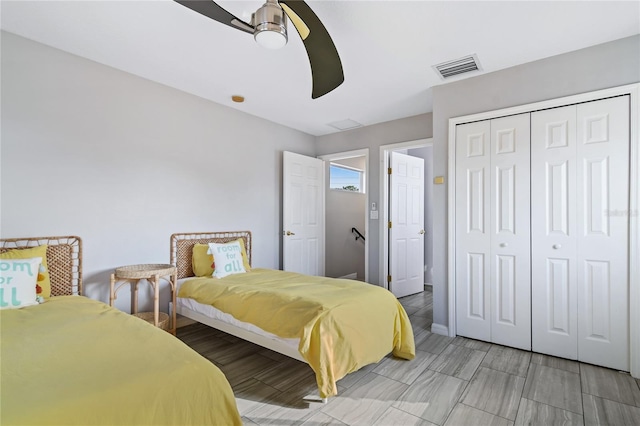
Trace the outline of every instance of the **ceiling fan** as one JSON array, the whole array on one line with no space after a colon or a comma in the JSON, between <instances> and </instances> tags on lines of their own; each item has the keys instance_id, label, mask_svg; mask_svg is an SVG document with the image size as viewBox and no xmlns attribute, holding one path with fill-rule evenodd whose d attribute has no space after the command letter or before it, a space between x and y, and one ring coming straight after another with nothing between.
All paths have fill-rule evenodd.
<instances>
[{"instance_id":1,"label":"ceiling fan","mask_svg":"<svg viewBox=\"0 0 640 426\"><path fill-rule=\"evenodd\" d=\"M344 80L342 65L336 47L324 26L317 16L303 0L267 0L252 16L251 23L244 22L211 0L174 0L177 2L207 17L231 27L254 35L255 40L263 46L273 49L283 47L287 41L287 21L285 14L292 22L302 39L309 58L312 74L312 98L315 99L324 95L338 87Z\"/></svg>"}]
</instances>

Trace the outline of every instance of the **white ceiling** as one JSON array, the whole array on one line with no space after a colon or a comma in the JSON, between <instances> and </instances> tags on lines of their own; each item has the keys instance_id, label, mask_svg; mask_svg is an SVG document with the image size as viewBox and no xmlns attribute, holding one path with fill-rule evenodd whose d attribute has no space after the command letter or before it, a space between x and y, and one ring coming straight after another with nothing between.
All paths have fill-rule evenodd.
<instances>
[{"instance_id":1,"label":"white ceiling","mask_svg":"<svg viewBox=\"0 0 640 426\"><path fill-rule=\"evenodd\" d=\"M432 111L431 87L444 83L431 67L436 64L476 53L485 73L640 33L640 1L354 1L306 1L324 23L335 43L343 63L345 82L334 91L316 100L311 100L311 72L304 47L293 26L289 25L289 44L280 50L272 51L259 47L250 35L215 22L171 0L107 1L17 1L1 0L1 29L63 50L313 135L322 135L338 131L327 123L351 119L364 126ZM246 22L263 1L220 0L219 4ZM237 94L247 97L243 104L234 104L229 97Z\"/></svg>"}]
</instances>

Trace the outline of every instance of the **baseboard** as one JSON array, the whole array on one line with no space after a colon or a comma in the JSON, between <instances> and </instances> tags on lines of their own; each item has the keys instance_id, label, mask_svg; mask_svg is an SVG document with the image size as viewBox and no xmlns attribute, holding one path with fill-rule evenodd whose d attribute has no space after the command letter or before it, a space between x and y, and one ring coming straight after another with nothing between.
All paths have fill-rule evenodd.
<instances>
[{"instance_id":1,"label":"baseboard","mask_svg":"<svg viewBox=\"0 0 640 426\"><path fill-rule=\"evenodd\" d=\"M424 289L427 290L432 290L433 286L433 284L429 283L424 283Z\"/></svg>"},{"instance_id":2,"label":"baseboard","mask_svg":"<svg viewBox=\"0 0 640 426\"><path fill-rule=\"evenodd\" d=\"M447 336L449 335L448 331L448 327L440 324L433 323L431 327L431 333Z\"/></svg>"},{"instance_id":3,"label":"baseboard","mask_svg":"<svg viewBox=\"0 0 640 426\"><path fill-rule=\"evenodd\" d=\"M357 280L357 273L355 272L339 277L341 279L348 279Z\"/></svg>"}]
</instances>

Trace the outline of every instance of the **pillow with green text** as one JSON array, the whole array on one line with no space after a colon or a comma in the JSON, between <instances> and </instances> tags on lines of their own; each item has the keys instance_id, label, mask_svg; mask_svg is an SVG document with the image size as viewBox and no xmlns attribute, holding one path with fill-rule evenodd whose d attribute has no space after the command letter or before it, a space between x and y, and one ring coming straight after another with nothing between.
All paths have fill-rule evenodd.
<instances>
[{"instance_id":1,"label":"pillow with green text","mask_svg":"<svg viewBox=\"0 0 640 426\"><path fill-rule=\"evenodd\" d=\"M36 286L39 268L42 260L39 256L34 258L16 259L0 259L0 309L19 308L37 304Z\"/></svg>"},{"instance_id":2,"label":"pillow with green text","mask_svg":"<svg viewBox=\"0 0 640 426\"><path fill-rule=\"evenodd\" d=\"M194 244L192 251L192 267L195 277L210 277L213 275L214 265L213 257L210 253L210 249L208 244ZM236 241L240 244L242 253L243 265L246 272L250 272L251 270L243 239L241 237Z\"/></svg>"},{"instance_id":3,"label":"pillow with green text","mask_svg":"<svg viewBox=\"0 0 640 426\"><path fill-rule=\"evenodd\" d=\"M37 272L37 281L36 285L39 291L36 293L44 298L49 298L51 294L51 285L46 256L48 245L44 244L36 247L20 249L12 249L0 254L0 259L25 259L38 257L42 259L42 261Z\"/></svg>"},{"instance_id":4,"label":"pillow with green text","mask_svg":"<svg viewBox=\"0 0 640 426\"><path fill-rule=\"evenodd\" d=\"M247 272L243 263L242 248L240 242L236 240L232 242L224 244L214 243L209 243L209 249L208 253L212 255L214 268L212 277L223 278L229 275L243 273Z\"/></svg>"}]
</instances>

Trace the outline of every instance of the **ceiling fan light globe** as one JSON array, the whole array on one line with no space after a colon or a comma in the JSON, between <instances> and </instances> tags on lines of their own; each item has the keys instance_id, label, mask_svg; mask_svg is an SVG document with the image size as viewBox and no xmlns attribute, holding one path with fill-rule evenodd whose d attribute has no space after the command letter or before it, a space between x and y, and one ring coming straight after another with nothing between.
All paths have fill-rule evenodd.
<instances>
[{"instance_id":1,"label":"ceiling fan light globe","mask_svg":"<svg viewBox=\"0 0 640 426\"><path fill-rule=\"evenodd\" d=\"M254 38L257 43L263 47L270 49L280 49L286 45L288 40L286 30L284 32L279 29L281 27L268 29L269 28L262 29L260 30L257 26L254 34Z\"/></svg>"},{"instance_id":2,"label":"ceiling fan light globe","mask_svg":"<svg viewBox=\"0 0 640 426\"><path fill-rule=\"evenodd\" d=\"M282 9L276 0L267 0L265 4L252 15L252 23L254 27L254 38L258 44L269 49L279 49L286 45L288 39L287 32L287 19Z\"/></svg>"}]
</instances>

